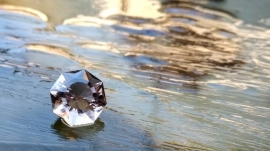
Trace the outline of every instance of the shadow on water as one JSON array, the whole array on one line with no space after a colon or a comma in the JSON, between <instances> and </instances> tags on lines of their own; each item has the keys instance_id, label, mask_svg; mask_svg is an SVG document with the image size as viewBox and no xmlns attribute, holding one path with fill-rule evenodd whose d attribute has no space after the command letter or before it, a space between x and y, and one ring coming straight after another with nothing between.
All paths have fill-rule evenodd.
<instances>
[{"instance_id":1,"label":"shadow on water","mask_svg":"<svg viewBox=\"0 0 270 151\"><path fill-rule=\"evenodd\" d=\"M65 127L58 121L49 128L36 129L30 136L35 136L38 131L46 131L48 135L45 140L51 144L51 139L58 143L86 146L91 148L106 149L144 149L153 150L158 149L193 150L231 150L248 149L252 150L269 148L269 124L268 119L269 111L269 54L267 50L269 46L269 30L263 28L245 24L229 12L208 7L209 1L191 1L186 0L174 1L158 1L116 0L112 2L107 0L74 2L68 1L58 1L64 8L74 8L74 12L69 9L60 12L48 11L54 1L38 2L38 3L23 1L17 2L10 0L1 3L13 5L0 5L0 70L2 74L0 79L7 90L1 89L6 98L15 98L13 101L23 96L22 91L9 94L8 90L17 89L7 84L16 76L22 76L30 82L33 75L42 79L30 86L47 84L41 91L47 91L60 72L80 68L89 69L104 81L109 102L108 106L111 110L106 110L101 116L99 121L91 127L72 129ZM11 134L10 123L6 122L1 132ZM42 102L50 102L49 97L43 96ZM22 135L31 141L24 132L19 131L18 136ZM38 96L37 92L27 92L31 96ZM49 121L55 118L51 117L43 122L48 125ZM16 136L8 139L20 141ZM47 111L51 112L51 108L46 107ZM21 85L26 83L20 80ZM45 108L36 104L39 108ZM229 2L225 0L220 3ZM36 10L42 10L46 13Z\"/></svg>"}]
</instances>

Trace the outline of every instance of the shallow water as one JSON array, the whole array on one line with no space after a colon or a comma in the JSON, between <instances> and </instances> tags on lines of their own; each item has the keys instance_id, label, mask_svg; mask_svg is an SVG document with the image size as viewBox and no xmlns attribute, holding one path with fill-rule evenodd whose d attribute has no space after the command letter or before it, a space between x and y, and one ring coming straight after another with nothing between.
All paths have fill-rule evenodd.
<instances>
[{"instance_id":1,"label":"shallow water","mask_svg":"<svg viewBox=\"0 0 270 151\"><path fill-rule=\"evenodd\" d=\"M77 2L60 0L56 2L49 0L45 1L23 0L19 2L12 0L3 0L0 7L0 62L1 124L0 134L5 137L0 138L0 146L7 150L18 149L71 150L75 148L96 150L123 149L156 150L266 150L270 149L270 127L269 76L270 53L268 53L270 31L266 22L268 13L264 13L263 18L246 19L245 15L260 13L265 11L255 9L248 13L236 5L232 0L216 1L148 1L139 2L135 0L118 1L96 0L86 0ZM108 99L107 109L102 114L97 122L92 126L74 129L67 128L52 114L49 94L49 90L60 73L85 67L104 82ZM246 3L239 0L237 3ZM264 4L270 6L265 0ZM237 14L234 10L240 10Z\"/></svg>"}]
</instances>

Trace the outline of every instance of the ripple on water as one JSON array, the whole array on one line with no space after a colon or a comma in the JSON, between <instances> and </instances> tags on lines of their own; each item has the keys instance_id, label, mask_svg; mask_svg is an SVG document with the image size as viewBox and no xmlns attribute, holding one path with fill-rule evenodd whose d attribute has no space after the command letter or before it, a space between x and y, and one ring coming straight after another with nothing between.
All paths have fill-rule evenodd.
<instances>
[{"instance_id":1,"label":"ripple on water","mask_svg":"<svg viewBox=\"0 0 270 151\"><path fill-rule=\"evenodd\" d=\"M254 61L257 66L258 64L258 66L268 70L269 69L270 69L269 65L270 63L270 53L268 52L263 51L265 50L256 50L258 51L254 51L251 53L253 61Z\"/></svg>"},{"instance_id":2,"label":"ripple on water","mask_svg":"<svg viewBox=\"0 0 270 151\"><path fill-rule=\"evenodd\" d=\"M77 146L94 149L120 149L135 148L139 150L145 149L200 150L231 150L248 149L252 150L269 148L269 101L269 55L267 50L269 38L263 28L247 27L228 13L199 6L189 2L150 3L146 1L139 5L148 6L153 5L153 10L146 7L135 7L131 11L129 7L137 6L138 1L124 1L133 5L125 5L125 10L119 9L113 4L108 2L116 11L102 11L101 16L78 16L73 18L65 19L62 24L50 29L45 15L34 10L20 7L9 7L0 11L1 21L1 40L0 45L1 51L0 72L6 74L0 75L0 81L5 89L0 89L5 104L7 108L2 108L2 115L6 115L0 131L12 143L26 141L48 144L55 143L55 147L70 145L70 148ZM52 83L63 69L82 68L89 68L103 80L108 91L109 107L93 127L71 130L63 125L58 121L52 124L55 117L51 114L51 108L47 91ZM56 66L54 62L62 62L67 67ZM30 65L26 62L38 62L42 65ZM23 100L27 103L21 104L17 101ZM18 59L18 54L25 56ZM22 109L25 114L19 114ZM44 120L40 121L39 114ZM44 64L51 67L43 67ZM45 57L48 62L43 61Z\"/></svg>"}]
</instances>

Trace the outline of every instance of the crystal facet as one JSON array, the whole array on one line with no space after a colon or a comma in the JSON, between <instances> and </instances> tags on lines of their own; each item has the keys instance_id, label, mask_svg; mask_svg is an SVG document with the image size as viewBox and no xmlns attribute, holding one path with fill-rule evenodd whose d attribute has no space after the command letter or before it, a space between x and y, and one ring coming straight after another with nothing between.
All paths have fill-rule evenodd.
<instances>
[{"instance_id":1,"label":"crystal facet","mask_svg":"<svg viewBox=\"0 0 270 151\"><path fill-rule=\"evenodd\" d=\"M83 70L72 71L68 72L62 73L50 90L51 99L53 111L57 116L61 117L63 122L67 125L71 127L75 127L89 125L93 124L100 114L104 108L107 103L104 88L102 81L97 78L89 72L83 69Z\"/></svg>"}]
</instances>

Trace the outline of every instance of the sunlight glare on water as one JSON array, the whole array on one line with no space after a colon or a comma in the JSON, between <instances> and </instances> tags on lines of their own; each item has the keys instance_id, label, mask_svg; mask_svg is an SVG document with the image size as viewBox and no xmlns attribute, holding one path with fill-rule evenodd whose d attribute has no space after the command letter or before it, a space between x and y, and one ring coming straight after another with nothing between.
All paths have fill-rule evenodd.
<instances>
[{"instance_id":1,"label":"sunlight glare on water","mask_svg":"<svg viewBox=\"0 0 270 151\"><path fill-rule=\"evenodd\" d=\"M1 101L1 108L4 116L0 134L9 134L9 137L0 139L0 145L15 144L28 147L34 145L33 141L53 149L65 146L71 149L76 147L98 149L158 149L193 150L266 150L270 148L270 124L268 116L270 115L269 91L270 55L268 48L270 44L269 29L247 24L226 11L208 8L209 1L153 1L121 0L111 1L107 0L65 1L58 1L59 10L49 8L56 8L52 0L45 1L23 0L19 2L12 0L2 0L0 4L0 80L2 84L0 92L4 94ZM108 107L94 126L86 128L72 130L64 126L51 112L50 99L48 94L50 88L60 72L82 68L88 69L100 78L105 84L108 100ZM34 129L30 134L23 130ZM21 117L15 116L21 112L25 113ZM37 115L42 113L42 120ZM35 88L34 92L28 90ZM23 100L29 104L22 103ZM18 87L13 84L17 83Z\"/></svg>"}]
</instances>

